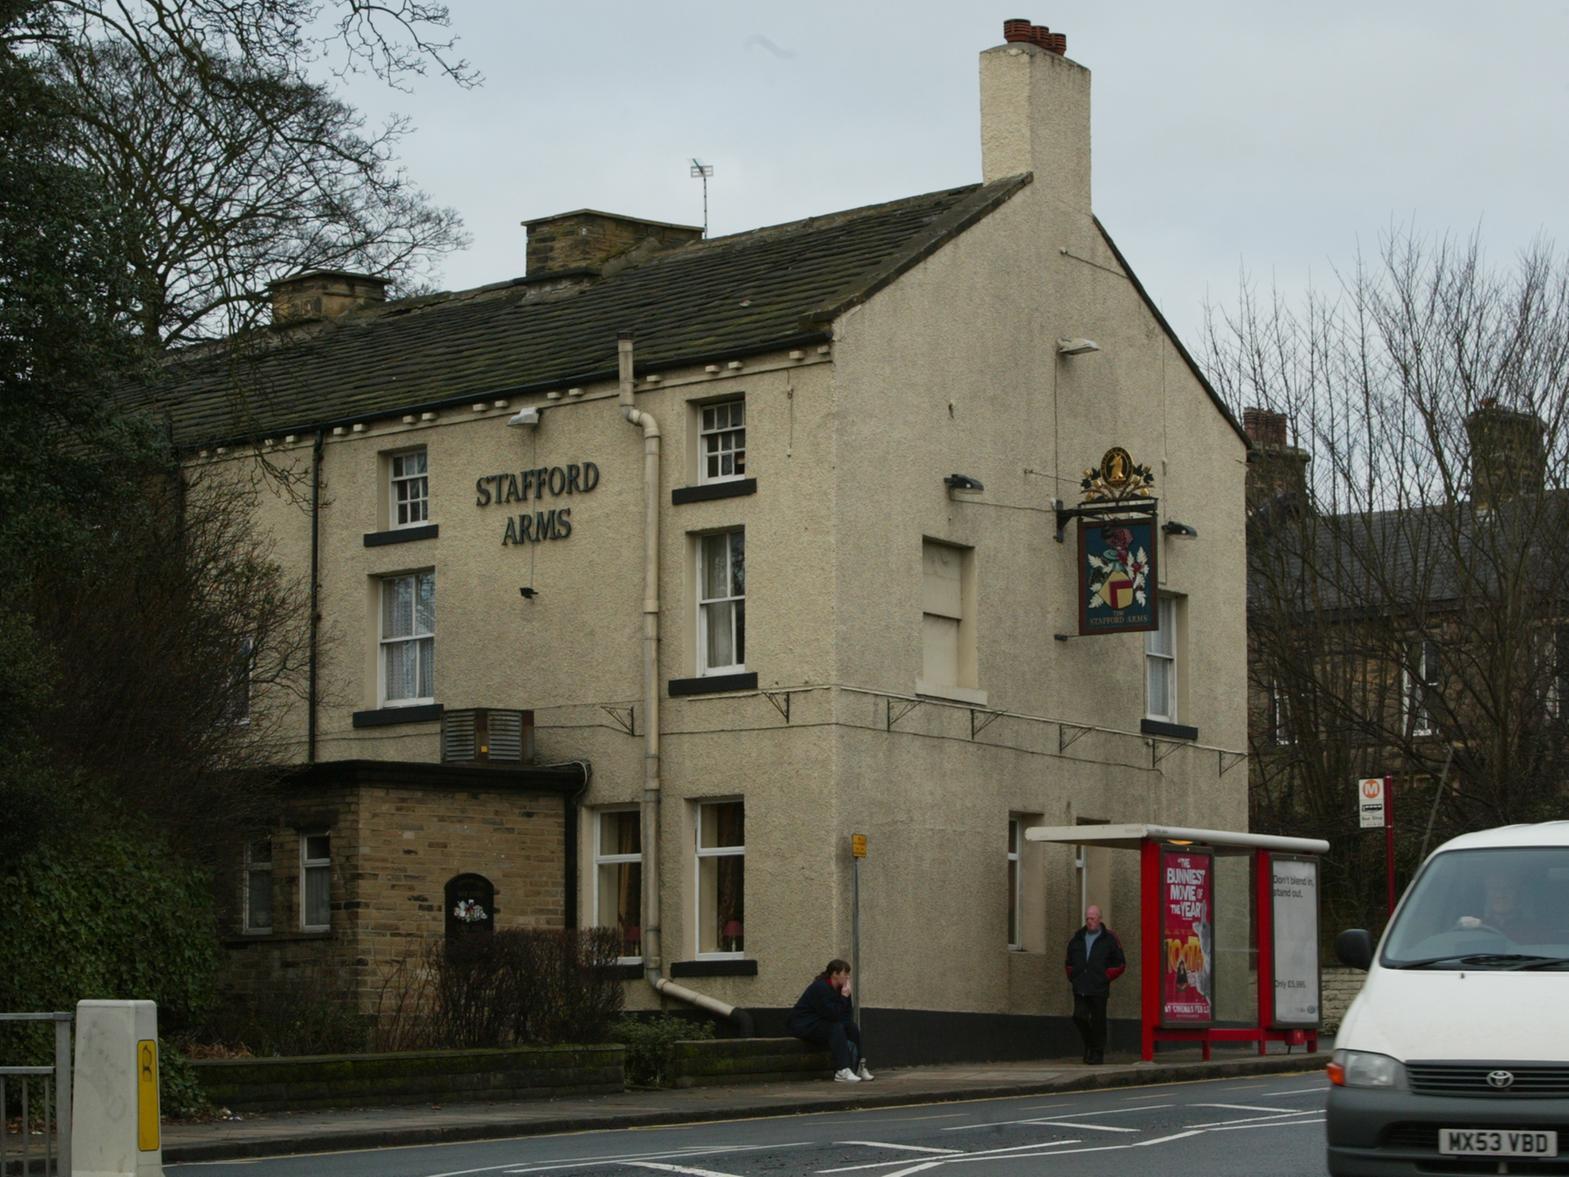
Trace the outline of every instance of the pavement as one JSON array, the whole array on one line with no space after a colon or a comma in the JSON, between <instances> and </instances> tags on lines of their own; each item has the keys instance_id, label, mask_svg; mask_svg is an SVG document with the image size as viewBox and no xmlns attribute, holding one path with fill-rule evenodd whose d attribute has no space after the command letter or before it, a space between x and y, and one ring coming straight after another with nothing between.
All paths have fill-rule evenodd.
<instances>
[{"instance_id":1,"label":"pavement","mask_svg":"<svg viewBox=\"0 0 1569 1177\"><path fill-rule=\"evenodd\" d=\"M1199 1049L1162 1051L1154 1063L1114 1057L1102 1065L1084 1065L1076 1059L947 1064L878 1070L874 1081L854 1084L815 1079L677 1089L635 1090L611 1094L519 1101L360 1108L288 1113L244 1113L242 1118L163 1122L162 1158L168 1164L548 1134L1041 1094L1323 1069L1330 1055L1323 1037L1318 1053L1287 1052L1277 1043L1267 1055L1217 1048L1213 1059L1204 1062Z\"/></svg>"}]
</instances>

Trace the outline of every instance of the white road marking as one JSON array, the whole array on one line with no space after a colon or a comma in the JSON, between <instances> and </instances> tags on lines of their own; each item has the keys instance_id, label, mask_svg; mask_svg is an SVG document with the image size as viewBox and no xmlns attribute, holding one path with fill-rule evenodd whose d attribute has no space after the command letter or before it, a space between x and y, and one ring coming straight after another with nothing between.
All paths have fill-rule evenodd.
<instances>
[{"instance_id":1,"label":"white road marking","mask_svg":"<svg viewBox=\"0 0 1569 1177\"><path fill-rule=\"evenodd\" d=\"M696 1177L739 1177L739 1175L712 1170L651 1162L628 1162L632 1167L636 1167L692 1175Z\"/></svg>"},{"instance_id":2,"label":"white road marking","mask_svg":"<svg viewBox=\"0 0 1569 1177\"><path fill-rule=\"evenodd\" d=\"M1230 1125L1266 1122L1298 1117L1309 1114L1318 1109L1303 1109L1295 1112L1287 1111L1278 1111L1274 1114L1269 1116L1258 1116L1196 1124L1191 1126L1200 1129L1216 1128Z\"/></svg>"},{"instance_id":3,"label":"white road marking","mask_svg":"<svg viewBox=\"0 0 1569 1177\"><path fill-rule=\"evenodd\" d=\"M1292 1127L1307 1124L1322 1124L1326 1119L1322 1117L1317 1119L1306 1119L1274 1120L1266 1122L1217 1127L1210 1130L1217 1131L1228 1131L1247 1130L1259 1128L1284 1127Z\"/></svg>"},{"instance_id":4,"label":"white road marking","mask_svg":"<svg viewBox=\"0 0 1569 1177\"><path fill-rule=\"evenodd\" d=\"M1195 1103L1187 1106L1195 1107L1212 1108L1231 1110L1241 1110L1278 1113L1279 1114L1292 1114L1289 1109L1252 1105L1245 1105L1225 1103Z\"/></svg>"},{"instance_id":5,"label":"white road marking","mask_svg":"<svg viewBox=\"0 0 1569 1177\"><path fill-rule=\"evenodd\" d=\"M659 1159L683 1160L726 1153L745 1153L768 1150L804 1147L808 1142L789 1142L773 1145L695 1145L649 1152L610 1154L556 1160L521 1163L515 1161L482 1169L465 1170L447 1174L434 1174L429 1177L465 1177L469 1174L499 1171L508 1176L582 1168L606 1164L632 1164Z\"/></svg>"},{"instance_id":6,"label":"white road marking","mask_svg":"<svg viewBox=\"0 0 1569 1177\"><path fill-rule=\"evenodd\" d=\"M882 1148L934 1154L953 1154L962 1152L963 1150L910 1145L861 1140L847 1140L836 1142L845 1145L856 1145L875 1148Z\"/></svg>"},{"instance_id":7,"label":"white road marking","mask_svg":"<svg viewBox=\"0 0 1569 1177\"><path fill-rule=\"evenodd\" d=\"M1055 1148L1063 1145L1076 1144L1080 1141L1070 1140L1039 1142L971 1152L962 1152L925 1163L917 1168L928 1168L953 1163L960 1163L977 1159L994 1158L1003 1154L1016 1153L1026 1150ZM882 1168L903 1162L902 1160L866 1163L820 1170L817 1174L832 1174ZM882 1177L898 1177L898 1173L888 1173Z\"/></svg>"},{"instance_id":8,"label":"white road marking","mask_svg":"<svg viewBox=\"0 0 1569 1177\"><path fill-rule=\"evenodd\" d=\"M1043 1126L1062 1127L1106 1132L1125 1133L1139 1133L1142 1129L1116 1126L1080 1123L1064 1120L1039 1120L1026 1122Z\"/></svg>"},{"instance_id":9,"label":"white road marking","mask_svg":"<svg viewBox=\"0 0 1569 1177\"><path fill-rule=\"evenodd\" d=\"M1163 1109L1178 1106L1171 1104L1157 1104L1126 1108L1118 1108L1095 1111L1074 1113L1075 1119L1084 1119L1101 1116L1126 1114L1132 1112ZM943 1128L943 1132L950 1132L1019 1124L1038 1125L1047 1121L1040 1117L991 1122Z\"/></svg>"}]
</instances>

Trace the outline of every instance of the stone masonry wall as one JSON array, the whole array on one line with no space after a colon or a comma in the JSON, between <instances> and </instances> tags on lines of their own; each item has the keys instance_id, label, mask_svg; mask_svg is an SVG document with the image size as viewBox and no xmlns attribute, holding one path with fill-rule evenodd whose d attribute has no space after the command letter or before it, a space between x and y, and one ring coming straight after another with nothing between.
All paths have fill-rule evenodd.
<instances>
[{"instance_id":1,"label":"stone masonry wall","mask_svg":"<svg viewBox=\"0 0 1569 1177\"><path fill-rule=\"evenodd\" d=\"M445 933L444 887L456 874L481 874L495 887L495 929L563 927L565 914L564 799L549 793L422 788L366 787L326 791L293 803L283 825L271 832L273 867L273 931L247 934L242 928L241 844L234 846L235 867L221 882L220 905L226 949L219 986L226 997L246 1003L337 998L362 1013L372 1013L387 986L396 986L400 965ZM331 930L307 933L300 928L300 837L307 830L327 830L331 836Z\"/></svg>"},{"instance_id":2,"label":"stone masonry wall","mask_svg":"<svg viewBox=\"0 0 1569 1177\"><path fill-rule=\"evenodd\" d=\"M1324 1033L1331 1034L1337 1031L1344 1013L1361 988L1366 975L1363 971L1349 968L1325 968L1321 973L1322 1028Z\"/></svg>"}]
</instances>

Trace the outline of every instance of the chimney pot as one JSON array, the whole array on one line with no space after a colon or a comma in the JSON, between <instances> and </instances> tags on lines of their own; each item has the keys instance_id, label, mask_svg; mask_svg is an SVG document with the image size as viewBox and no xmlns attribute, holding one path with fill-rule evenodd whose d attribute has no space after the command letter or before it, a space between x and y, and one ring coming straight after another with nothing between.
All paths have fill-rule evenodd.
<instances>
[{"instance_id":1,"label":"chimney pot","mask_svg":"<svg viewBox=\"0 0 1569 1177\"><path fill-rule=\"evenodd\" d=\"M1027 42L1032 40L1032 26L1030 21L1026 19L1011 19L1003 21L1003 33L1005 42Z\"/></svg>"},{"instance_id":2,"label":"chimney pot","mask_svg":"<svg viewBox=\"0 0 1569 1177\"><path fill-rule=\"evenodd\" d=\"M1284 414L1257 407L1246 407L1243 414L1244 430L1257 449L1278 449L1287 447L1287 420Z\"/></svg>"},{"instance_id":3,"label":"chimney pot","mask_svg":"<svg viewBox=\"0 0 1569 1177\"><path fill-rule=\"evenodd\" d=\"M1046 47L1052 53L1062 56L1066 54L1067 39L1065 34L1054 33L1047 36Z\"/></svg>"}]
</instances>

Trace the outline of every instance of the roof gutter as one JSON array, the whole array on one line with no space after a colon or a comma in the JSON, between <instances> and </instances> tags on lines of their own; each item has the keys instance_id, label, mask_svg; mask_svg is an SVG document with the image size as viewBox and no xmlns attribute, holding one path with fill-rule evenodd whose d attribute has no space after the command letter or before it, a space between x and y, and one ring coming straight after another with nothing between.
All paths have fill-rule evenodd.
<instances>
[{"instance_id":1,"label":"roof gutter","mask_svg":"<svg viewBox=\"0 0 1569 1177\"><path fill-rule=\"evenodd\" d=\"M659 557L661 432L653 416L634 407L633 337L625 331L617 336L619 404L624 419L642 430L644 442L644 586L642 610L642 660L644 707L644 774L640 813L642 860L642 949L645 979L661 996L679 999L734 1022L746 1037L753 1033L749 1013L673 982L664 976L661 953L660 811L662 795L658 670L660 630Z\"/></svg>"}]
</instances>

